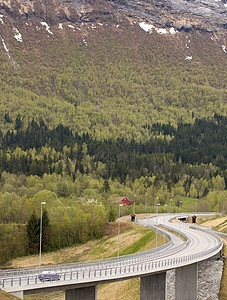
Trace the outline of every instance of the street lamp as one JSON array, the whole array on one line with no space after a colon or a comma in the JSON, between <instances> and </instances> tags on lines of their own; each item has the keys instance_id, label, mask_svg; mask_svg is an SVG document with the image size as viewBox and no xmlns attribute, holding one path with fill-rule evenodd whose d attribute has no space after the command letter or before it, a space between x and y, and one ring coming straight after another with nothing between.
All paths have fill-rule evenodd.
<instances>
[{"instance_id":1,"label":"street lamp","mask_svg":"<svg viewBox=\"0 0 227 300\"><path fill-rule=\"evenodd\" d=\"M155 207L157 203L157 194L155 194L155 198L153 203L154 211L153 213L155 214Z\"/></svg>"},{"instance_id":2,"label":"street lamp","mask_svg":"<svg viewBox=\"0 0 227 300\"><path fill-rule=\"evenodd\" d=\"M146 219L146 215L147 203L147 195L149 194L145 194L145 217Z\"/></svg>"},{"instance_id":3,"label":"street lamp","mask_svg":"<svg viewBox=\"0 0 227 300\"><path fill-rule=\"evenodd\" d=\"M197 213L197 197L199 196L196 195L195 208L195 213Z\"/></svg>"},{"instance_id":4,"label":"street lamp","mask_svg":"<svg viewBox=\"0 0 227 300\"><path fill-rule=\"evenodd\" d=\"M179 237L180 235L180 223L181 223L180 219L178 219L179 221ZM182 201L180 201L179 208L181 214L181 207Z\"/></svg>"},{"instance_id":5,"label":"street lamp","mask_svg":"<svg viewBox=\"0 0 227 300\"><path fill-rule=\"evenodd\" d=\"M136 211L135 208L135 203L136 195L134 195L134 216Z\"/></svg>"},{"instance_id":6,"label":"street lamp","mask_svg":"<svg viewBox=\"0 0 227 300\"><path fill-rule=\"evenodd\" d=\"M165 204L164 207L164 226L165 224L165 207L167 207L167 204ZM165 243L165 230L164 232L164 245Z\"/></svg>"},{"instance_id":7,"label":"street lamp","mask_svg":"<svg viewBox=\"0 0 227 300\"><path fill-rule=\"evenodd\" d=\"M172 199L170 199L169 208L169 213L171 213L172 212L173 214L172 205Z\"/></svg>"},{"instance_id":8,"label":"street lamp","mask_svg":"<svg viewBox=\"0 0 227 300\"><path fill-rule=\"evenodd\" d=\"M164 225L165 223L165 209L167 206L167 204L165 204L164 207Z\"/></svg>"},{"instance_id":9,"label":"street lamp","mask_svg":"<svg viewBox=\"0 0 227 300\"><path fill-rule=\"evenodd\" d=\"M180 213L181 213L182 201L180 201Z\"/></svg>"},{"instance_id":10,"label":"street lamp","mask_svg":"<svg viewBox=\"0 0 227 300\"><path fill-rule=\"evenodd\" d=\"M160 206L160 203L157 203L156 206L156 249L157 247L157 227L158 223L157 225L158 211L158 206Z\"/></svg>"},{"instance_id":11,"label":"street lamp","mask_svg":"<svg viewBox=\"0 0 227 300\"><path fill-rule=\"evenodd\" d=\"M41 270L41 256L42 242L42 205L44 205L47 203L45 202L41 202L41 212L40 227L40 247L39 262L39 273Z\"/></svg>"},{"instance_id":12,"label":"street lamp","mask_svg":"<svg viewBox=\"0 0 227 300\"><path fill-rule=\"evenodd\" d=\"M118 225L118 258L119 256L119 245L120 231L120 207L124 205L123 204L119 204L119 212Z\"/></svg>"}]
</instances>

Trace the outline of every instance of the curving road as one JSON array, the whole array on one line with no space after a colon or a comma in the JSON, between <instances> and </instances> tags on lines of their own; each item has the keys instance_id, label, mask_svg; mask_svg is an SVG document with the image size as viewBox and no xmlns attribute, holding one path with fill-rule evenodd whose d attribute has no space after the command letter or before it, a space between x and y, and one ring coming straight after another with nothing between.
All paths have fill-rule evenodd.
<instances>
[{"instance_id":1,"label":"curving road","mask_svg":"<svg viewBox=\"0 0 227 300\"><path fill-rule=\"evenodd\" d=\"M49 282L40 282L38 279L38 269L33 268L21 270L0 271L0 278L3 289L8 292L13 293L22 291L25 294L57 290L64 290L81 287L86 287L122 280L126 280L131 278L148 276L169 270L184 267L209 258L220 252L222 248L222 240L216 234L211 231L207 231L199 230L195 225L180 222L174 223L169 221L176 216L172 214L160 215L139 221L140 225L153 227L156 225L165 226L174 231L178 232L185 237L183 241L181 237L165 230L165 234L172 240L163 247L142 253L104 260L68 265L61 265L45 268L44 269L51 269L61 274L61 280Z\"/></svg>"},{"instance_id":2,"label":"curving road","mask_svg":"<svg viewBox=\"0 0 227 300\"><path fill-rule=\"evenodd\" d=\"M155 226L157 221L158 226L166 226L170 229L177 231L184 234L187 238L187 245L182 249L178 252L168 256L168 258L176 258L182 256L202 254L203 252L207 252L212 251L215 247L219 246L222 241L215 233L211 231L209 232L201 230L201 227L197 227L196 225L188 223L178 222L170 222L173 216L168 214L165 216L159 214L156 221L156 217L143 220L139 221L140 224L144 226ZM180 214L179 217L183 217ZM199 258L202 260L202 257ZM204 255L204 259L206 259L205 257Z\"/></svg>"}]
</instances>

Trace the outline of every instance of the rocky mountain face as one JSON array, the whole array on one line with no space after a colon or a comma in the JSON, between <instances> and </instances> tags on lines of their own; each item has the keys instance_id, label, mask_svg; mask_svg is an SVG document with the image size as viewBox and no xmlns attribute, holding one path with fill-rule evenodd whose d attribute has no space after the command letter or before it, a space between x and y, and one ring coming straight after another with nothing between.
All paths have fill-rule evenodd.
<instances>
[{"instance_id":1,"label":"rocky mountain face","mask_svg":"<svg viewBox=\"0 0 227 300\"><path fill-rule=\"evenodd\" d=\"M130 22L140 22L144 21L162 27L173 27L179 30L201 29L201 30L224 32L227 28L227 0L155 0L151 1L143 0L139 1L135 0L50 0L0 0L0 12L11 16L15 18L20 18L25 19L35 17L49 22L53 25L64 20L72 22L101 22L112 21L125 22L126 20Z\"/></svg>"}]
</instances>

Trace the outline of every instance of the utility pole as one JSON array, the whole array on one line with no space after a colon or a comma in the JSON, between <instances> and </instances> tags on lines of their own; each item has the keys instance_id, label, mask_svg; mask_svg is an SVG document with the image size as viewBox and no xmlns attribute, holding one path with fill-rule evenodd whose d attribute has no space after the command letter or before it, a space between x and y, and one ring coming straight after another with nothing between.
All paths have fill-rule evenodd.
<instances>
[{"instance_id":1,"label":"utility pole","mask_svg":"<svg viewBox=\"0 0 227 300\"><path fill-rule=\"evenodd\" d=\"M39 272L41 272L41 258L42 244L42 205L46 204L46 202L41 202L41 212L40 227L40 247L39 262Z\"/></svg>"},{"instance_id":2,"label":"utility pole","mask_svg":"<svg viewBox=\"0 0 227 300\"><path fill-rule=\"evenodd\" d=\"M123 204L119 204L119 211L118 226L118 258L119 256L119 246L120 232L120 207L124 205Z\"/></svg>"},{"instance_id":3,"label":"utility pole","mask_svg":"<svg viewBox=\"0 0 227 300\"><path fill-rule=\"evenodd\" d=\"M158 202L156 205L156 249L157 247L157 231L158 219L157 221L158 217L158 206L160 206L160 205Z\"/></svg>"},{"instance_id":4,"label":"utility pole","mask_svg":"<svg viewBox=\"0 0 227 300\"><path fill-rule=\"evenodd\" d=\"M149 194L145 194L145 217L146 219L146 215L147 205L147 195Z\"/></svg>"},{"instance_id":5,"label":"utility pole","mask_svg":"<svg viewBox=\"0 0 227 300\"><path fill-rule=\"evenodd\" d=\"M134 216L136 212L136 206L135 208L136 202L135 204L136 199L136 195L134 195Z\"/></svg>"},{"instance_id":6,"label":"utility pole","mask_svg":"<svg viewBox=\"0 0 227 300\"><path fill-rule=\"evenodd\" d=\"M164 226L165 224L165 207L167 207L167 204L165 204L164 207ZM165 243L165 231L164 233L164 245Z\"/></svg>"}]
</instances>

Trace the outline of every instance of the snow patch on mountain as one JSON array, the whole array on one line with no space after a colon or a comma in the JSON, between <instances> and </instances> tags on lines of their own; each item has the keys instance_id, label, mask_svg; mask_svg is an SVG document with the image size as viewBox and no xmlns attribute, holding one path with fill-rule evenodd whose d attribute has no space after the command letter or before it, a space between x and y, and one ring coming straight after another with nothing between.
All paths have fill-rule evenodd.
<instances>
[{"instance_id":1,"label":"snow patch on mountain","mask_svg":"<svg viewBox=\"0 0 227 300\"><path fill-rule=\"evenodd\" d=\"M171 35L172 34L176 34L177 32L174 27L171 27L169 31Z\"/></svg>"},{"instance_id":2,"label":"snow patch on mountain","mask_svg":"<svg viewBox=\"0 0 227 300\"><path fill-rule=\"evenodd\" d=\"M15 28L13 29L15 33L14 37L17 41L22 42L23 40L22 39L22 35L17 28Z\"/></svg>"},{"instance_id":3,"label":"snow patch on mountain","mask_svg":"<svg viewBox=\"0 0 227 300\"><path fill-rule=\"evenodd\" d=\"M153 30L155 27L156 26L149 24L144 23L146 22L143 22L139 23L139 25L144 31L149 32L153 32Z\"/></svg>"},{"instance_id":4,"label":"snow patch on mountain","mask_svg":"<svg viewBox=\"0 0 227 300\"><path fill-rule=\"evenodd\" d=\"M53 35L53 32L50 31L50 26L45 22L40 22L41 24L42 25L46 27L46 31L52 35Z\"/></svg>"},{"instance_id":5,"label":"snow patch on mountain","mask_svg":"<svg viewBox=\"0 0 227 300\"><path fill-rule=\"evenodd\" d=\"M155 28L156 32L160 34L166 34L169 32L164 28Z\"/></svg>"},{"instance_id":6,"label":"snow patch on mountain","mask_svg":"<svg viewBox=\"0 0 227 300\"><path fill-rule=\"evenodd\" d=\"M9 58L11 58L9 50L6 45L5 41L2 37L0 34L0 36L1 40L4 48Z\"/></svg>"},{"instance_id":7,"label":"snow patch on mountain","mask_svg":"<svg viewBox=\"0 0 227 300\"><path fill-rule=\"evenodd\" d=\"M83 42L87 47L87 43L83 35L82 37Z\"/></svg>"},{"instance_id":8,"label":"snow patch on mountain","mask_svg":"<svg viewBox=\"0 0 227 300\"><path fill-rule=\"evenodd\" d=\"M1 13L0 15L0 24L4 25L2 24L4 24L3 18L3 15Z\"/></svg>"},{"instance_id":9,"label":"snow patch on mountain","mask_svg":"<svg viewBox=\"0 0 227 300\"><path fill-rule=\"evenodd\" d=\"M151 24L146 24L145 22L141 22L140 24L139 22L139 25L143 30L147 32L152 33L154 29L158 34L174 34L178 32L172 27L168 30L165 28L158 28Z\"/></svg>"}]
</instances>

